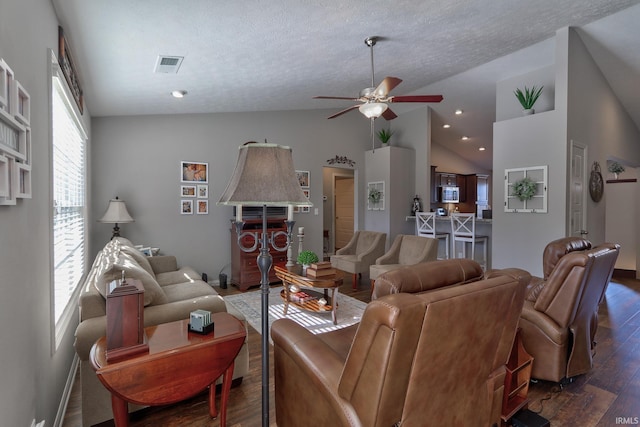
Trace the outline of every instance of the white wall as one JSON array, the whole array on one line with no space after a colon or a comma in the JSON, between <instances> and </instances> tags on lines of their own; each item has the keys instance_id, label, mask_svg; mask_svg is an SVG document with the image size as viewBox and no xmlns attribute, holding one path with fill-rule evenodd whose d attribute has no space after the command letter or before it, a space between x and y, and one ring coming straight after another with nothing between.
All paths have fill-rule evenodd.
<instances>
[{"instance_id":1,"label":"white wall","mask_svg":"<svg viewBox=\"0 0 640 427\"><path fill-rule=\"evenodd\" d=\"M50 195L51 158L50 154L49 61L48 48L57 54L58 22L50 2L37 0L3 1L0 5L0 55L9 65L31 98L31 119L33 163L32 184L33 199L19 200L16 206L0 206L0 236L2 243L0 254L0 335L2 342L0 349L0 410L2 426L30 426L33 419L46 420L46 426L53 426L73 358L73 335L77 322L77 313L72 316L73 321L63 336L61 347L56 353L52 351L53 323L51 282ZM89 121L89 111L85 109L84 119Z\"/></svg>"},{"instance_id":2,"label":"white wall","mask_svg":"<svg viewBox=\"0 0 640 427\"><path fill-rule=\"evenodd\" d=\"M136 243L160 247L162 253L176 255L179 263L187 264L215 279L222 268L229 272L230 222L233 208L216 205L235 167L238 147L248 141L268 142L292 146L295 169L310 171L310 199L314 205L310 213L293 215L297 226L305 226L304 248L322 254L323 208L323 166L338 154L356 161L354 169L364 170L364 150L370 146L369 122L358 113L328 121L326 110L301 111L94 118L93 124L93 216L98 217L104 213L109 199L117 196L125 200L135 223L121 225L121 234ZM180 192L180 160L208 162L210 170L208 215L181 215L179 210ZM95 224L92 230L93 243L92 256L109 240L112 226L106 224ZM361 213L364 199L359 191L359 208Z\"/></svg>"},{"instance_id":3,"label":"white wall","mask_svg":"<svg viewBox=\"0 0 640 427\"><path fill-rule=\"evenodd\" d=\"M633 271L637 271L636 256L638 243L637 234L638 228L637 224L639 199L637 194L638 188L638 182L618 182L614 183L606 183L604 193L606 196L606 225L605 240L608 242L614 242L620 244L620 252L614 268ZM626 178L638 178L638 174L637 169L633 169L627 168L625 174Z\"/></svg>"},{"instance_id":4,"label":"white wall","mask_svg":"<svg viewBox=\"0 0 640 427\"><path fill-rule=\"evenodd\" d=\"M520 267L535 275L542 276L542 251L547 243L565 235L566 159L566 149L562 131L562 122L559 112L551 111L499 122L494 124L494 158L492 244L492 268ZM505 191L504 186L504 169L548 165L548 213L522 213L504 212Z\"/></svg>"}]
</instances>

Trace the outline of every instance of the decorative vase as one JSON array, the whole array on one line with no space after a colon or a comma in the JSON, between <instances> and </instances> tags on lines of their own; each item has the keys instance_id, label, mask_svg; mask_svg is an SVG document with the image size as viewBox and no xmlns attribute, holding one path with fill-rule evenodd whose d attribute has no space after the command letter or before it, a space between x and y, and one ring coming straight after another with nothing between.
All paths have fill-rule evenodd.
<instances>
[{"instance_id":1,"label":"decorative vase","mask_svg":"<svg viewBox=\"0 0 640 427\"><path fill-rule=\"evenodd\" d=\"M618 180L618 173L613 173L614 176L614 180Z\"/></svg>"},{"instance_id":2,"label":"decorative vase","mask_svg":"<svg viewBox=\"0 0 640 427\"><path fill-rule=\"evenodd\" d=\"M310 265L308 264L303 264L302 267L302 276L306 276L307 274L307 270Z\"/></svg>"},{"instance_id":3,"label":"decorative vase","mask_svg":"<svg viewBox=\"0 0 640 427\"><path fill-rule=\"evenodd\" d=\"M532 107L531 109L524 109L523 112L523 116L526 116L531 115L535 113L535 111Z\"/></svg>"}]
</instances>

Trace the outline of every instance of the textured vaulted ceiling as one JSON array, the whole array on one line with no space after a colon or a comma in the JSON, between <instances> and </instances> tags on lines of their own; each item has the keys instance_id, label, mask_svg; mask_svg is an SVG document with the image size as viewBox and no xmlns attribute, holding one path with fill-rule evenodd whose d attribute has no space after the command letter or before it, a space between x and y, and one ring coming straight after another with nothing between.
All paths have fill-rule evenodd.
<instances>
[{"instance_id":1,"label":"textured vaulted ceiling","mask_svg":"<svg viewBox=\"0 0 640 427\"><path fill-rule=\"evenodd\" d=\"M611 84L632 116L640 124L640 52L638 48L640 12L639 0L371 0L367 1L349 0L236 0L52 0L69 40L79 69L90 113L95 116L314 109L343 109L349 102L311 99L316 95L356 96L359 90L370 85L370 60L364 37L376 35L385 38L375 46L376 81L388 75L404 79L392 94L442 93L446 100L433 108L443 120L458 106L477 113L465 128L458 129L456 133L476 136L489 150L473 161L490 168L491 123L495 120L495 82L514 73L511 67L524 72L541 65L533 62L554 54L551 43L539 43L539 55L500 63L500 57L551 38L561 27L576 26L607 77L619 79ZM178 74L158 74L153 72L158 55L185 56ZM187 90L189 95L178 102L168 95L174 89ZM477 147L469 149L465 156L477 156ZM401 113L406 106L394 106L394 111Z\"/></svg>"}]
</instances>

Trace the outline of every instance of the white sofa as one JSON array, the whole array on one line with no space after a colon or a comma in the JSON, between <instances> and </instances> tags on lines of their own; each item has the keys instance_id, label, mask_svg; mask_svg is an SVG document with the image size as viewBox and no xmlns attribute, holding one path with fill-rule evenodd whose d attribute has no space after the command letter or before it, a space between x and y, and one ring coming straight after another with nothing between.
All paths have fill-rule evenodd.
<instances>
[{"instance_id":1,"label":"white sofa","mask_svg":"<svg viewBox=\"0 0 640 427\"><path fill-rule=\"evenodd\" d=\"M244 316L231 306L227 306L222 298L212 287L202 280L199 274L193 268L184 266L179 268L175 256L162 256L146 257L126 239L119 237L109 242L98 254L84 282L79 301L80 322L75 334L75 348L80 360L80 372L82 392L82 426L87 427L113 418L110 394L98 380L89 360L90 350L95 341L106 334L106 307L105 290L108 283L121 277L121 272L125 270L125 277L141 280L145 289L145 298L144 321L146 327L188 318L192 310L201 309L213 312L229 312L246 323ZM249 353L246 341L235 361L233 377L236 383L241 381L242 377L247 374L249 367ZM129 405L130 412L140 408L139 406Z\"/></svg>"}]
</instances>

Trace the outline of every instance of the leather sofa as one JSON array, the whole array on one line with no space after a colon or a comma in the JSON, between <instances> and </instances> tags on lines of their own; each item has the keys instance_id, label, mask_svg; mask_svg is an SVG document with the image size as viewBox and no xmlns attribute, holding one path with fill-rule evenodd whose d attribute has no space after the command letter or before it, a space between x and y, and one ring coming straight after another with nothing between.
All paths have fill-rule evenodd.
<instances>
[{"instance_id":1,"label":"leather sofa","mask_svg":"<svg viewBox=\"0 0 640 427\"><path fill-rule=\"evenodd\" d=\"M189 318L190 313L197 309L209 310L213 313L227 311L246 323L244 316L231 305L227 306L221 296L209 285L201 279L199 274L190 267L186 266L178 267L176 258L172 256L158 256L146 257L125 238L117 237L112 240L98 253L83 285L79 299L80 322L75 333L75 348L80 361L80 372L82 403L82 425L86 427L112 419L111 396L104 386L98 380L89 360L90 350L95 341L106 334L106 304L105 293L107 284L112 280L121 278L121 271L125 271L125 277L141 280L145 289L144 326L150 326ZM248 373L248 345L246 341L235 361L233 378L238 382ZM129 404L129 412L141 407Z\"/></svg>"},{"instance_id":2,"label":"leather sofa","mask_svg":"<svg viewBox=\"0 0 640 427\"><path fill-rule=\"evenodd\" d=\"M461 259L423 263L388 272L378 278L376 289L413 289L419 293L393 293L380 297L368 304L359 325L315 336L290 319L277 320L272 326L271 334L274 345L274 360L276 421L279 427L298 426L394 426L454 425L499 426L503 394L506 362L510 353L524 299L526 281L508 275L482 280L481 268L474 261ZM401 280L397 285L377 285L392 280Z\"/></svg>"},{"instance_id":3,"label":"leather sofa","mask_svg":"<svg viewBox=\"0 0 640 427\"><path fill-rule=\"evenodd\" d=\"M598 307L603 298L608 284L611 278L619 251L619 244L604 243L595 247L587 240L575 237L565 237L549 243L543 253L543 278L534 277L528 287L525 301L519 324L524 347L533 357L532 378L557 382L561 382L589 371L592 367L596 348L595 337L598 319Z\"/></svg>"}]
</instances>

